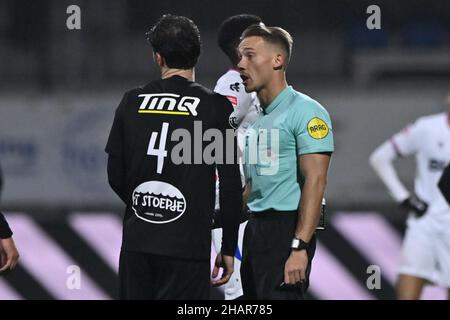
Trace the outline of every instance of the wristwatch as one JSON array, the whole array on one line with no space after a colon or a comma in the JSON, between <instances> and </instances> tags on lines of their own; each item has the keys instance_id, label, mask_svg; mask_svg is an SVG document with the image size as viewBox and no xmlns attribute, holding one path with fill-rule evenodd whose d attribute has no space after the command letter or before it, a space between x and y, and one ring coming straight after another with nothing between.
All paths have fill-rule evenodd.
<instances>
[{"instance_id":1,"label":"wristwatch","mask_svg":"<svg viewBox=\"0 0 450 320\"><path fill-rule=\"evenodd\" d=\"M291 249L296 251L305 250L307 249L309 244L301 239L293 238L291 245Z\"/></svg>"}]
</instances>

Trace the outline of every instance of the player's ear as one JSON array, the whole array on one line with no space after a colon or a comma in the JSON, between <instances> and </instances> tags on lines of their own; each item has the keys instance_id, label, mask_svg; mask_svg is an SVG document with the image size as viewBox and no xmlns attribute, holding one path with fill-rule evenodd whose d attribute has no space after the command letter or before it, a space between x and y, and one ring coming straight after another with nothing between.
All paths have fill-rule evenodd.
<instances>
[{"instance_id":1,"label":"player's ear","mask_svg":"<svg viewBox=\"0 0 450 320\"><path fill-rule=\"evenodd\" d=\"M158 65L158 66L162 67L165 66L165 59L157 52L155 52L153 56L154 56L154 60Z\"/></svg>"},{"instance_id":2,"label":"player's ear","mask_svg":"<svg viewBox=\"0 0 450 320\"><path fill-rule=\"evenodd\" d=\"M273 69L275 70L279 70L283 69L284 64L285 60L285 57L280 53L276 53L273 59Z\"/></svg>"}]
</instances>

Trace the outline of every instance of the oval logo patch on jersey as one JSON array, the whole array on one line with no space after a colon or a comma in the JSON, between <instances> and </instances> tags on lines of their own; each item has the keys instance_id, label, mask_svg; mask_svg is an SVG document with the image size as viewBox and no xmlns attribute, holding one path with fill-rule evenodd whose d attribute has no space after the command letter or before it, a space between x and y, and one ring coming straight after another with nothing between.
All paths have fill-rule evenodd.
<instances>
[{"instance_id":1,"label":"oval logo patch on jersey","mask_svg":"<svg viewBox=\"0 0 450 320\"><path fill-rule=\"evenodd\" d=\"M132 195L132 208L137 217L147 222L158 224L169 223L181 217L184 213L186 209L186 199L177 187L167 183L158 181L149 181L141 184L135 189Z\"/></svg>"},{"instance_id":2,"label":"oval logo patch on jersey","mask_svg":"<svg viewBox=\"0 0 450 320\"><path fill-rule=\"evenodd\" d=\"M308 132L311 137L315 139L320 139L324 138L328 135L329 129L326 123L322 119L315 117L308 122L307 127Z\"/></svg>"}]
</instances>

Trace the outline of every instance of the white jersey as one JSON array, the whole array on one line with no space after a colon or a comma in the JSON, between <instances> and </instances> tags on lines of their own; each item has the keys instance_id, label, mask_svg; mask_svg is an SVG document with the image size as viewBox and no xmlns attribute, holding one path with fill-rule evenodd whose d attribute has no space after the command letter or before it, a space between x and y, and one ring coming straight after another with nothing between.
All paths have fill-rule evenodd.
<instances>
[{"instance_id":1,"label":"white jersey","mask_svg":"<svg viewBox=\"0 0 450 320\"><path fill-rule=\"evenodd\" d=\"M409 197L409 193L399 179L392 164L395 158L402 156L415 155L416 163L415 192L419 198L429 204L428 208L423 216L417 217L414 213L409 216L407 223L407 229L403 243L399 272L408 275L425 279L433 283L450 288L450 238L450 208L438 187L438 182L446 166L450 161L450 116L445 113L418 118L416 122L395 135L376 149L370 157L370 163L387 187L390 193L397 202L401 202Z\"/></svg>"},{"instance_id":2,"label":"white jersey","mask_svg":"<svg viewBox=\"0 0 450 320\"><path fill-rule=\"evenodd\" d=\"M448 113L441 113L420 118L414 123L392 137L391 142L399 155L404 156L415 154L416 162L415 192L418 197L429 204L429 209L427 213L430 215L444 215L450 219L450 210L449 206L438 187L438 183L444 169L450 161L450 122Z\"/></svg>"},{"instance_id":3,"label":"white jersey","mask_svg":"<svg viewBox=\"0 0 450 320\"><path fill-rule=\"evenodd\" d=\"M244 142L244 132L259 118L261 111L259 104L259 101L255 92L247 93L242 83L242 80L238 71L231 69L220 77L214 89L215 92L227 97L234 107L234 110L230 117L230 125L237 130L238 136L238 142L239 152L242 154ZM243 173L241 169L241 177Z\"/></svg>"},{"instance_id":4,"label":"white jersey","mask_svg":"<svg viewBox=\"0 0 450 320\"><path fill-rule=\"evenodd\" d=\"M249 126L253 124L260 115L261 111L259 106L259 102L255 92L247 93L242 83L242 80L238 71L231 69L219 78L215 87L214 91L227 97L230 101L235 109L230 118L230 123L235 129L242 130L246 130Z\"/></svg>"},{"instance_id":5,"label":"white jersey","mask_svg":"<svg viewBox=\"0 0 450 320\"><path fill-rule=\"evenodd\" d=\"M217 83L214 89L215 92L227 97L234 107L234 110L230 116L230 123L233 128L237 129L237 138L241 177L241 180L244 185L245 180L243 170L242 161L242 157L244 142L245 131L261 116L261 110L259 105L259 101L255 92L247 93L242 83L242 80L238 71L230 69L218 79ZM216 184L216 209L218 209L218 181Z\"/></svg>"},{"instance_id":6,"label":"white jersey","mask_svg":"<svg viewBox=\"0 0 450 320\"><path fill-rule=\"evenodd\" d=\"M242 83L242 80L238 71L231 69L220 77L215 87L214 91L227 97L234 107L234 111L230 116L230 123L237 131L237 137L240 166L241 178L243 185L245 181L242 163L242 156L244 141L245 131L257 120L261 113L261 111L256 93L247 93ZM243 294L240 273L241 255L244 230L247 222L240 224L238 243L238 247L235 255L234 272L228 283L224 287L225 299L229 300L237 298ZM217 252L219 252L222 238L222 229L214 229L212 233L213 243ZM216 209L219 209L219 182L216 180Z\"/></svg>"}]
</instances>

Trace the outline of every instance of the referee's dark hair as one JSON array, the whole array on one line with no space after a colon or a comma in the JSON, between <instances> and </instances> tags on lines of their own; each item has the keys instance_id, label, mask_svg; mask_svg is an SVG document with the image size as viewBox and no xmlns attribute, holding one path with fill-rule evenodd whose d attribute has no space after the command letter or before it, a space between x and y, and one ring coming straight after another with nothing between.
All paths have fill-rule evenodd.
<instances>
[{"instance_id":1,"label":"referee's dark hair","mask_svg":"<svg viewBox=\"0 0 450 320\"><path fill-rule=\"evenodd\" d=\"M286 69L290 59L292 50L293 40L290 34L285 30L279 27L268 27L263 24L258 25L253 25L247 28L243 33L240 40L242 41L245 37L246 38L254 36L263 38L266 42L280 46L285 52L286 56L286 62L282 68Z\"/></svg>"},{"instance_id":2,"label":"referee's dark hair","mask_svg":"<svg viewBox=\"0 0 450 320\"><path fill-rule=\"evenodd\" d=\"M238 14L230 17L223 21L219 28L218 35L218 42L219 46L222 50L228 57L233 65L236 66L239 61L239 57L236 48L239 42L241 36L244 30L250 26L255 24L259 24L262 20L259 16L248 14Z\"/></svg>"},{"instance_id":3,"label":"referee's dark hair","mask_svg":"<svg viewBox=\"0 0 450 320\"><path fill-rule=\"evenodd\" d=\"M164 59L169 68L186 69L192 69L196 64L200 55L201 49L201 44L200 33L198 28L193 21L186 17L164 14L159 20L146 34L148 40L152 46L155 53L159 53Z\"/></svg>"}]
</instances>

